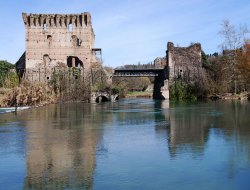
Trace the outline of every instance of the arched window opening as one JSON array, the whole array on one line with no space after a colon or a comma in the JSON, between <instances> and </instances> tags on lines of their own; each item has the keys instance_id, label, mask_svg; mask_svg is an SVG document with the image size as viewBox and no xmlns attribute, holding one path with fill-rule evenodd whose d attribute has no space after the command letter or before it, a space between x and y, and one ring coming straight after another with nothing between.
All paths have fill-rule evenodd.
<instances>
[{"instance_id":1,"label":"arched window opening","mask_svg":"<svg viewBox=\"0 0 250 190\"><path fill-rule=\"evenodd\" d=\"M52 39L52 36L51 35L47 35L47 39Z\"/></svg>"},{"instance_id":2,"label":"arched window opening","mask_svg":"<svg viewBox=\"0 0 250 190\"><path fill-rule=\"evenodd\" d=\"M47 35L47 39L49 43L49 46L51 44L52 40L52 36L51 35Z\"/></svg>"},{"instance_id":3,"label":"arched window opening","mask_svg":"<svg viewBox=\"0 0 250 190\"><path fill-rule=\"evenodd\" d=\"M49 64L51 60L48 54L44 54L46 55L43 55L43 59L44 65L48 65Z\"/></svg>"},{"instance_id":4,"label":"arched window opening","mask_svg":"<svg viewBox=\"0 0 250 190\"><path fill-rule=\"evenodd\" d=\"M78 38L77 39L77 46L81 46L82 40Z\"/></svg>"},{"instance_id":5,"label":"arched window opening","mask_svg":"<svg viewBox=\"0 0 250 190\"><path fill-rule=\"evenodd\" d=\"M67 66L70 67L79 67L77 68L82 67L83 67L83 63L78 57L74 56L68 56L67 59Z\"/></svg>"},{"instance_id":6,"label":"arched window opening","mask_svg":"<svg viewBox=\"0 0 250 190\"><path fill-rule=\"evenodd\" d=\"M80 68L78 67L83 67L83 62L79 59L77 59L76 66L76 67Z\"/></svg>"}]
</instances>

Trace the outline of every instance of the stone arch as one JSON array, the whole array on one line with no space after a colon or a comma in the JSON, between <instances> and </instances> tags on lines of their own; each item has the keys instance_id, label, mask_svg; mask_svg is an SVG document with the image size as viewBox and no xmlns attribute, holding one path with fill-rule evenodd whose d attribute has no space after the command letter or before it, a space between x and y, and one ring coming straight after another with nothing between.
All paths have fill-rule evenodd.
<instances>
[{"instance_id":1,"label":"stone arch","mask_svg":"<svg viewBox=\"0 0 250 190\"><path fill-rule=\"evenodd\" d=\"M115 94L111 95L111 102L115 102L119 100L119 94Z\"/></svg>"},{"instance_id":2,"label":"stone arch","mask_svg":"<svg viewBox=\"0 0 250 190\"><path fill-rule=\"evenodd\" d=\"M115 101L118 101L119 99L119 95L116 95L115 97Z\"/></svg>"},{"instance_id":3,"label":"stone arch","mask_svg":"<svg viewBox=\"0 0 250 190\"><path fill-rule=\"evenodd\" d=\"M47 39L50 46L52 42L52 35L47 35Z\"/></svg>"},{"instance_id":4,"label":"stone arch","mask_svg":"<svg viewBox=\"0 0 250 190\"><path fill-rule=\"evenodd\" d=\"M47 39L50 40L52 40L52 35L47 35Z\"/></svg>"},{"instance_id":5,"label":"stone arch","mask_svg":"<svg viewBox=\"0 0 250 190\"><path fill-rule=\"evenodd\" d=\"M67 59L67 66L70 67L83 67L83 63L78 57L74 56L68 56Z\"/></svg>"},{"instance_id":6,"label":"stone arch","mask_svg":"<svg viewBox=\"0 0 250 190\"><path fill-rule=\"evenodd\" d=\"M95 101L96 103L107 102L109 101L109 98L107 96L103 95L98 95L100 96L97 96Z\"/></svg>"}]
</instances>

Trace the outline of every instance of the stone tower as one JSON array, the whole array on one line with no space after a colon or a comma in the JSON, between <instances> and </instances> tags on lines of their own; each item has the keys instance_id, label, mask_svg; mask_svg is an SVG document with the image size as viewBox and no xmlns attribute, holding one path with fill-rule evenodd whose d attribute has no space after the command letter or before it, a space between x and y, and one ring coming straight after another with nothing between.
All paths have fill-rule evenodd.
<instances>
[{"instance_id":1,"label":"stone tower","mask_svg":"<svg viewBox=\"0 0 250 190\"><path fill-rule=\"evenodd\" d=\"M76 67L80 69L82 73L90 68L91 63L97 61L94 53L94 43L95 35L92 27L91 16L89 13L73 14L29 14L23 13L22 15L26 31L26 41L25 64L25 78L34 81L40 81L49 80L54 69L57 68L66 69L72 67Z\"/></svg>"},{"instance_id":2,"label":"stone tower","mask_svg":"<svg viewBox=\"0 0 250 190\"><path fill-rule=\"evenodd\" d=\"M188 47L175 47L173 43L172 42L168 42L167 47L167 60L169 71L169 79L170 85L176 80L180 80L187 83L191 84L197 82L197 81L201 81L203 73L201 54L201 44L198 43L192 44Z\"/></svg>"}]
</instances>

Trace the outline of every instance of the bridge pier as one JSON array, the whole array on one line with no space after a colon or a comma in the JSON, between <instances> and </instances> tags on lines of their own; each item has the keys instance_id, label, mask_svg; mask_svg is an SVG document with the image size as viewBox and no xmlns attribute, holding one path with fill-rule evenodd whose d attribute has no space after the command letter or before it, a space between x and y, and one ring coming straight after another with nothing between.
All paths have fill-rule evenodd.
<instances>
[{"instance_id":1,"label":"bridge pier","mask_svg":"<svg viewBox=\"0 0 250 190\"><path fill-rule=\"evenodd\" d=\"M154 83L153 98L153 99L164 100L168 100L169 98L169 85L168 81L169 77L169 70L167 65L163 66L165 67L156 68L152 67L153 68L125 68L115 69L115 71L113 75L113 77L155 77Z\"/></svg>"},{"instance_id":2,"label":"bridge pier","mask_svg":"<svg viewBox=\"0 0 250 190\"><path fill-rule=\"evenodd\" d=\"M169 80L167 78L167 68L164 68L164 70L158 74L159 75L155 77L154 84L153 95L153 99L164 100L168 100L169 98Z\"/></svg>"}]
</instances>

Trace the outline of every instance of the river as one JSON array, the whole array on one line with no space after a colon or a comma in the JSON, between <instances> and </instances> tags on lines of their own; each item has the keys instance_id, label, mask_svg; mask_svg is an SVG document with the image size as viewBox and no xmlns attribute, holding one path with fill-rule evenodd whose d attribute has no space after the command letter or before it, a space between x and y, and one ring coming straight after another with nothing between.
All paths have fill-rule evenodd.
<instances>
[{"instance_id":1,"label":"river","mask_svg":"<svg viewBox=\"0 0 250 190\"><path fill-rule=\"evenodd\" d=\"M199 102L193 103L174 103L166 101L156 101L149 99L123 99L115 103L90 104L86 103L74 103L56 104L20 111L16 113L0 114L0 189L112 189L116 190L123 189L145 189L202 190L213 189L227 190L250 189L250 103L238 101Z\"/></svg>"}]
</instances>

